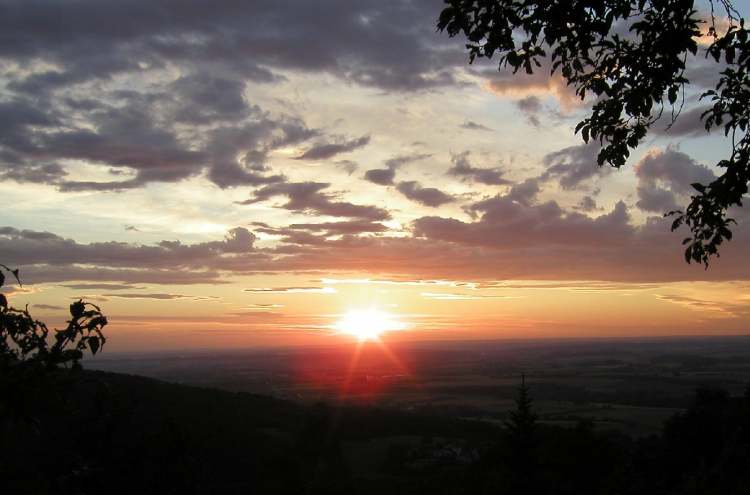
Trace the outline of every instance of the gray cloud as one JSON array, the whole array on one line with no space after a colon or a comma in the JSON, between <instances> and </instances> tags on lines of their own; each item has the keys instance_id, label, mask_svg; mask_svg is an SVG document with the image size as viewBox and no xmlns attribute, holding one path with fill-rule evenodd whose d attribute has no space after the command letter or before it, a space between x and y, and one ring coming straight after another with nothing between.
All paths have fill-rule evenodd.
<instances>
[{"instance_id":1,"label":"gray cloud","mask_svg":"<svg viewBox=\"0 0 750 495\"><path fill-rule=\"evenodd\" d=\"M385 165L390 169L397 169L407 164L426 159L431 157L431 154L419 153L415 153L413 154L399 155L391 158L385 161Z\"/></svg>"},{"instance_id":2,"label":"gray cloud","mask_svg":"<svg viewBox=\"0 0 750 495\"><path fill-rule=\"evenodd\" d=\"M280 243L313 246L322 246L330 243L327 237L338 236L354 236L362 234L386 232L390 229L381 223L364 220L348 220L344 221L311 223L298 223L283 227L274 227L260 223L256 225L256 231L281 237ZM289 246L281 246L274 249L277 253L288 250Z\"/></svg>"},{"instance_id":3,"label":"gray cloud","mask_svg":"<svg viewBox=\"0 0 750 495\"><path fill-rule=\"evenodd\" d=\"M295 159L301 160L322 160L329 159L339 154L353 151L359 148L366 146L370 141L370 136L363 136L359 138L350 140L343 140L339 142L320 142L314 145Z\"/></svg>"},{"instance_id":4,"label":"gray cloud","mask_svg":"<svg viewBox=\"0 0 750 495\"><path fill-rule=\"evenodd\" d=\"M484 131L491 132L495 130L482 124L472 121L468 120L460 125L460 127L468 130L479 131Z\"/></svg>"},{"instance_id":5,"label":"gray cloud","mask_svg":"<svg viewBox=\"0 0 750 495\"><path fill-rule=\"evenodd\" d=\"M335 165L340 168L347 172L348 175L352 175L359 167L357 163L351 160L340 160L335 162Z\"/></svg>"},{"instance_id":6,"label":"gray cloud","mask_svg":"<svg viewBox=\"0 0 750 495\"><path fill-rule=\"evenodd\" d=\"M364 175L364 179L368 181L376 184L385 186L389 185L393 185L395 180L396 170L391 168L387 168L385 169L371 169L366 171Z\"/></svg>"},{"instance_id":7,"label":"gray cloud","mask_svg":"<svg viewBox=\"0 0 750 495\"><path fill-rule=\"evenodd\" d=\"M240 3L229 0L218 0L208 9L200 0L188 0L175 7L166 1L136 0L126 6L114 1L91 0L62 5L51 0L31 3L21 1L6 3L0 25L0 57L29 61L41 58L55 63L62 70L52 70L23 83L38 91L41 84L55 87L110 77L121 72L142 70L138 63L156 66L172 63L202 65L215 71L230 71L259 82L273 82L277 77L273 72L287 69L331 74L348 81L389 90L408 91L455 83L451 68L464 61L460 48L434 36L435 6L431 1L395 2L328 0L311 4L305 1ZM452 52L445 46L455 46Z\"/></svg>"},{"instance_id":8,"label":"gray cloud","mask_svg":"<svg viewBox=\"0 0 750 495\"><path fill-rule=\"evenodd\" d=\"M103 297L111 298L134 299L144 299L167 300L181 300L185 299L196 300L201 300L218 299L214 297L196 296L167 293L113 293L111 294L103 294Z\"/></svg>"},{"instance_id":9,"label":"gray cloud","mask_svg":"<svg viewBox=\"0 0 750 495\"><path fill-rule=\"evenodd\" d=\"M189 0L176 7L168 0L136 0L125 6L113 0L85 0L63 4L49 0L31 2L5 1L0 18L0 75L7 93L0 105L0 180L54 184L64 191L118 191L136 188L152 182L175 182L205 173L219 187L280 183L285 178L266 167L266 159L273 150L319 138L319 142L306 150L301 158L320 160L367 145L368 136L340 142L290 116L270 114L246 101L247 84L272 84L283 80L285 71L328 75L356 84L388 91L409 92L459 83L453 74L464 69L463 55L457 44L434 35L435 3L425 0L396 2L325 0L314 5L307 1L238 3L233 0L219 0L207 8L200 0ZM80 160L103 167L121 177L99 181L71 176L66 160ZM165 80L164 74L181 74L174 80ZM124 91L117 78L128 81Z\"/></svg>"},{"instance_id":10,"label":"gray cloud","mask_svg":"<svg viewBox=\"0 0 750 495\"><path fill-rule=\"evenodd\" d=\"M243 289L243 292L247 292L257 294L280 294L303 293L309 293L328 294L337 293L336 289L329 287L276 287L274 288L253 288Z\"/></svg>"},{"instance_id":11,"label":"gray cloud","mask_svg":"<svg viewBox=\"0 0 750 495\"><path fill-rule=\"evenodd\" d=\"M664 181L677 193L686 194L694 192L691 184L696 183L707 184L716 179L715 174L707 167L698 163L688 155L673 148L652 151L644 156L635 167L636 174L639 179L648 182Z\"/></svg>"},{"instance_id":12,"label":"gray cloud","mask_svg":"<svg viewBox=\"0 0 750 495\"><path fill-rule=\"evenodd\" d=\"M525 114L529 123L536 127L540 127L541 123L539 116L543 109L541 101L537 96L531 95L518 100L515 103L518 109Z\"/></svg>"},{"instance_id":13,"label":"gray cloud","mask_svg":"<svg viewBox=\"0 0 750 495\"><path fill-rule=\"evenodd\" d=\"M386 169L372 169L365 172L364 179L376 184L385 186L394 185L395 178L397 170L404 165L431 157L431 154L426 154L418 153L416 154L400 155L391 158L385 161Z\"/></svg>"},{"instance_id":14,"label":"gray cloud","mask_svg":"<svg viewBox=\"0 0 750 495\"><path fill-rule=\"evenodd\" d=\"M225 239L191 244L167 241L149 245L130 243L79 243L48 232L21 231L5 228L0 235L0 258L19 268L25 284L41 282L147 284L225 284L234 275L268 273L345 273L366 272L376 279L398 274L401 279L434 280L452 279L465 280L600 280L638 283L685 280L736 280L750 277L746 264L741 263L750 239L749 223L741 222L734 230L735 237L724 249L721 259L708 270L682 262L679 241L683 233L669 233L669 219L651 217L641 226L631 225L627 208L621 203L597 218L564 210L555 202L522 204L506 195L484 199L471 205L476 220L470 222L435 216L422 217L413 223L412 237L342 235L337 239L295 244L294 238L274 248L261 249L250 243L252 233L243 229L229 234ZM741 210L730 213L739 219L745 219L746 214ZM260 288L257 293L270 293ZM309 235L312 230L298 232Z\"/></svg>"},{"instance_id":15,"label":"gray cloud","mask_svg":"<svg viewBox=\"0 0 750 495\"><path fill-rule=\"evenodd\" d=\"M664 213L680 209L675 194L671 191L652 184L647 185L638 185L637 190L638 200L636 204L643 211L658 213Z\"/></svg>"},{"instance_id":16,"label":"gray cloud","mask_svg":"<svg viewBox=\"0 0 750 495\"><path fill-rule=\"evenodd\" d=\"M666 117L650 127L654 134L672 137L691 137L704 136L709 135L700 116L710 108L707 106L698 106L682 112L674 123L670 126ZM715 66L712 70L716 71Z\"/></svg>"},{"instance_id":17,"label":"gray cloud","mask_svg":"<svg viewBox=\"0 0 750 495\"><path fill-rule=\"evenodd\" d=\"M638 181L637 191L638 197L637 207L645 211L662 213L680 209L679 203L695 190L690 185L694 183L708 184L716 178L715 174L708 168L698 163L686 154L671 148L664 150L654 150L645 155L635 166L635 170Z\"/></svg>"},{"instance_id":18,"label":"gray cloud","mask_svg":"<svg viewBox=\"0 0 750 495\"><path fill-rule=\"evenodd\" d=\"M64 284L60 286L76 290L128 290L137 289L141 288L134 285L127 284L99 283L81 283L77 284Z\"/></svg>"},{"instance_id":19,"label":"gray cloud","mask_svg":"<svg viewBox=\"0 0 750 495\"><path fill-rule=\"evenodd\" d=\"M396 189L409 199L418 203L431 207L436 207L456 201L455 197L445 193L434 187L424 187L416 181L404 181L397 184Z\"/></svg>"},{"instance_id":20,"label":"gray cloud","mask_svg":"<svg viewBox=\"0 0 750 495\"><path fill-rule=\"evenodd\" d=\"M61 306L46 304L32 304L33 308L37 309L46 310L65 310L68 309Z\"/></svg>"},{"instance_id":21,"label":"gray cloud","mask_svg":"<svg viewBox=\"0 0 750 495\"><path fill-rule=\"evenodd\" d=\"M601 147L594 140L589 143L569 147L544 155L543 162L547 168L540 178L544 180L557 180L563 189L576 189L583 183L595 177L611 172L611 167L605 166L601 167L597 165L597 156Z\"/></svg>"},{"instance_id":22,"label":"gray cloud","mask_svg":"<svg viewBox=\"0 0 750 495\"><path fill-rule=\"evenodd\" d=\"M23 265L21 269L24 284L54 283L83 280L90 281L103 281L172 285L210 284L212 285L228 283L217 270L192 269L185 270L180 267L169 269L158 269L148 268L147 264L134 260L129 263L140 268L109 268L106 262L94 265L62 264L55 264L55 252L49 252L48 261L42 261L33 265ZM53 251L54 247L50 246L48 250Z\"/></svg>"},{"instance_id":23,"label":"gray cloud","mask_svg":"<svg viewBox=\"0 0 750 495\"><path fill-rule=\"evenodd\" d=\"M580 201L575 207L579 211L590 212L594 211L598 209L596 202L591 196L584 196Z\"/></svg>"},{"instance_id":24,"label":"gray cloud","mask_svg":"<svg viewBox=\"0 0 750 495\"><path fill-rule=\"evenodd\" d=\"M251 204L270 199L276 196L286 196L289 201L282 208L297 212L338 217L349 217L376 221L390 219L390 214L385 210L371 205L359 205L343 201L337 201L335 195L323 192L331 183L311 182L289 182L265 186L255 191L253 197L239 204Z\"/></svg>"},{"instance_id":25,"label":"gray cloud","mask_svg":"<svg viewBox=\"0 0 750 495\"><path fill-rule=\"evenodd\" d=\"M324 232L325 236L342 235L351 235L365 233L385 232L389 229L381 223L357 220L351 221L332 222L310 223L303 224L301 223L288 225L290 229L299 229L318 232Z\"/></svg>"},{"instance_id":26,"label":"gray cloud","mask_svg":"<svg viewBox=\"0 0 750 495\"><path fill-rule=\"evenodd\" d=\"M449 241L507 248L542 243L546 245L561 243L568 245L591 245L598 244L603 247L612 243L621 243L633 235L633 229L629 224L629 217L624 203L619 203L611 213L593 219L578 213L565 212L557 203L551 201L536 205L525 204L517 201L509 195L498 196L480 201L471 206L471 210L481 216L479 221L470 223L436 217L425 217L415 222L415 233L420 236Z\"/></svg>"},{"instance_id":27,"label":"gray cloud","mask_svg":"<svg viewBox=\"0 0 750 495\"><path fill-rule=\"evenodd\" d=\"M245 84L242 80L217 77L201 73L183 76L170 84L170 92L177 96L171 118L178 122L196 125L212 123L218 121L240 121L247 117L253 110L247 104L243 95Z\"/></svg>"},{"instance_id":28,"label":"gray cloud","mask_svg":"<svg viewBox=\"0 0 750 495\"><path fill-rule=\"evenodd\" d=\"M480 183L488 185L508 185L512 182L503 177L504 171L500 168L488 168L474 167L469 160L470 152L466 151L462 153L453 155L451 158L453 165L448 171L448 174Z\"/></svg>"},{"instance_id":29,"label":"gray cloud","mask_svg":"<svg viewBox=\"0 0 750 495\"><path fill-rule=\"evenodd\" d=\"M255 234L241 227L231 229L223 240L188 245L177 241L163 241L153 246L144 246L119 242L98 242L87 244L80 244L71 239L67 239L51 233L17 229L3 226L0 230L0 258L18 265L36 265L40 264L63 265L103 265L111 268L122 267L131 267L161 269L172 269L202 266L223 256L239 253L244 255L247 262L263 260L265 256L254 248ZM117 280L111 278L102 280Z\"/></svg>"},{"instance_id":30,"label":"gray cloud","mask_svg":"<svg viewBox=\"0 0 750 495\"><path fill-rule=\"evenodd\" d=\"M12 100L11 118L2 125L7 133L0 140L0 176L22 182L30 181L54 184L64 191L93 190L122 190L135 188L154 181L179 181L208 170L209 179L221 187L241 185L257 185L281 181L283 176L270 174L263 163L268 152L287 145L301 143L321 133L307 128L299 119L284 116L273 118L256 108L249 108L240 97L237 110L244 120L229 123L233 98L219 106L193 105L191 111L196 119L220 123L208 129L195 130L196 136L181 135L166 118L182 111L177 107L169 110L175 101L172 96L121 91L108 95L109 99L82 112L72 112L64 123L50 117L42 118L42 111L19 99ZM126 175L123 179L98 182L72 179L59 161L66 160L81 160L104 167L113 175ZM42 100L38 105L55 106ZM208 99L208 94L191 96ZM163 116L158 109L166 109ZM196 93L202 88L191 88Z\"/></svg>"},{"instance_id":31,"label":"gray cloud","mask_svg":"<svg viewBox=\"0 0 750 495\"><path fill-rule=\"evenodd\" d=\"M529 178L512 186L506 197L510 200L518 203L522 205L529 205L535 202L537 194L540 192L539 179L537 178Z\"/></svg>"}]
</instances>

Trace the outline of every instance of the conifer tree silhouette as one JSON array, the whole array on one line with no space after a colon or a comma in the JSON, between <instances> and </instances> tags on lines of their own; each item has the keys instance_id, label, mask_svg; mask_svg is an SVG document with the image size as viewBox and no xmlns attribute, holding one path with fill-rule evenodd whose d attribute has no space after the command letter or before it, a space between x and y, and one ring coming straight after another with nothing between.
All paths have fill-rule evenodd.
<instances>
[{"instance_id":1,"label":"conifer tree silhouette","mask_svg":"<svg viewBox=\"0 0 750 495\"><path fill-rule=\"evenodd\" d=\"M510 411L505 425L508 442L510 448L507 461L509 472L509 483L510 493L538 493L539 485L538 459L536 450L537 444L537 416L533 410L533 400L530 394L530 390L525 379L525 374L522 374L515 401L516 408Z\"/></svg>"}]
</instances>

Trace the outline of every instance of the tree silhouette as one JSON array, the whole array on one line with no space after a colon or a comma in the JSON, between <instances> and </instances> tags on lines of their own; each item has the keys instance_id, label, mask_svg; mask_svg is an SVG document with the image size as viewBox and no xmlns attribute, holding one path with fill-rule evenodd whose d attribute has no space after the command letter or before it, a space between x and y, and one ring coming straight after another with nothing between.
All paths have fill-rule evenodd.
<instances>
[{"instance_id":1,"label":"tree silhouette","mask_svg":"<svg viewBox=\"0 0 750 495\"><path fill-rule=\"evenodd\" d=\"M21 310L8 305L6 294L0 294L0 391L0 420L4 419L37 422L33 404L56 379L53 372L62 366L74 370L80 369L80 362L86 349L95 355L106 341L102 331L107 324L107 319L96 305L79 300L70 305L71 318L65 328L51 334L46 324L32 317L27 307ZM0 288L5 284L5 273L12 274L20 287L19 271L0 264Z\"/></svg>"},{"instance_id":2,"label":"tree silhouette","mask_svg":"<svg viewBox=\"0 0 750 495\"><path fill-rule=\"evenodd\" d=\"M508 418L505 422L506 433L510 449L508 455L507 462L509 469L509 487L511 493L534 493L538 486L538 462L536 454L536 426L537 416L533 411L533 401L523 373L515 401L515 409L508 412Z\"/></svg>"},{"instance_id":3,"label":"tree silhouette","mask_svg":"<svg viewBox=\"0 0 750 495\"><path fill-rule=\"evenodd\" d=\"M693 0L445 0L448 5L439 16L438 28L453 36L464 33L470 60L498 55L500 67L510 67L515 73L522 69L529 74L542 67L542 59L549 59L554 74L557 70L582 100L588 95L596 97L590 115L575 127L585 141L598 140L602 146L598 159L599 165L623 166L633 149L643 142L652 124L662 117L665 107L669 105L673 124L684 103L684 90L689 81L685 76L687 55L697 55L701 22ZM735 221L727 216L728 207L741 206L750 178L750 138L747 134L750 117L750 35L731 0L711 0L711 18L707 35L712 41L705 54L716 62L719 81L715 89L701 95L713 104L702 116L706 131L719 127L732 140L729 156L716 164L725 172L710 184L692 184L696 191L685 211L674 211L673 231L684 224L691 230L691 237L684 239L686 260L707 264L721 244L732 237L729 227ZM714 9L718 4L726 16L727 30L718 29Z\"/></svg>"},{"instance_id":4,"label":"tree silhouette","mask_svg":"<svg viewBox=\"0 0 750 495\"><path fill-rule=\"evenodd\" d=\"M349 473L342 451L335 419L335 414L326 403L317 403L309 411L303 427L298 435L296 449L303 465L304 478L303 483L305 487L302 493L309 494L342 494L351 492Z\"/></svg>"},{"instance_id":5,"label":"tree silhouette","mask_svg":"<svg viewBox=\"0 0 750 495\"><path fill-rule=\"evenodd\" d=\"M50 370L70 364L74 368L79 368L83 353L87 349L96 354L106 342L102 330L107 324L107 320L98 306L79 300L70 305L71 318L66 328L54 332L51 346L49 337L50 332L46 324L32 317L27 308L19 309L9 306L5 295L0 293L0 368L7 370L13 368L34 366ZM18 269L12 270L0 263L0 288L5 284L5 277L2 270L13 275L20 287L21 285Z\"/></svg>"}]
</instances>

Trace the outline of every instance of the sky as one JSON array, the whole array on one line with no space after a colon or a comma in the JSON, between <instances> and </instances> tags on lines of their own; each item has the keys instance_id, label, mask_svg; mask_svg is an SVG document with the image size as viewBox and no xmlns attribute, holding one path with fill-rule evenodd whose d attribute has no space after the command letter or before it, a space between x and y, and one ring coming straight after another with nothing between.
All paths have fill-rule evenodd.
<instances>
[{"instance_id":1,"label":"sky","mask_svg":"<svg viewBox=\"0 0 750 495\"><path fill-rule=\"evenodd\" d=\"M343 340L340 322L354 311L374 311L398 322L386 336L393 340L430 340L747 334L750 326L750 210L733 210L735 236L709 268L683 262L682 232L672 233L664 212L686 206L693 182L708 182L718 174L714 164L727 155L731 144L720 135L706 133L698 118L704 107L697 96L715 83L717 68L701 54L687 62L691 85L677 124L659 121L622 170L596 166L597 143L586 144L573 131L592 103L578 100L560 77L544 71L528 76L499 71L495 61L468 63L463 40L436 31L440 0L201 1L197 0L0 1L0 262L19 268L24 287L6 286L10 302L53 324L64 325L68 305L79 297L100 305L107 316L110 350L208 349L327 343Z\"/></svg>"}]
</instances>

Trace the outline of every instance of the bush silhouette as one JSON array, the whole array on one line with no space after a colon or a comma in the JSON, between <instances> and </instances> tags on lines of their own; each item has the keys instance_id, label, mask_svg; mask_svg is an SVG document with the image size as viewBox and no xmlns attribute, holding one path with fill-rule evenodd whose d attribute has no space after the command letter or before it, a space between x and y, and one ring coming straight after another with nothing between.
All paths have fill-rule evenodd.
<instances>
[{"instance_id":1,"label":"bush silhouette","mask_svg":"<svg viewBox=\"0 0 750 495\"><path fill-rule=\"evenodd\" d=\"M102 332L108 321L97 305L79 300L70 305L70 319L66 328L59 330L55 329L50 340L50 332L46 324L32 317L27 308L17 309L9 305L5 295L0 293L0 370L6 372L26 368L37 368L45 370L53 370L61 366L69 366L74 369L80 368L80 361L87 349L94 355L103 347L106 340ZM6 277L2 270L13 275L17 283L22 286L17 269L13 270L0 263L0 287L4 286Z\"/></svg>"}]
</instances>

